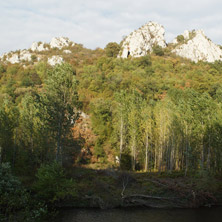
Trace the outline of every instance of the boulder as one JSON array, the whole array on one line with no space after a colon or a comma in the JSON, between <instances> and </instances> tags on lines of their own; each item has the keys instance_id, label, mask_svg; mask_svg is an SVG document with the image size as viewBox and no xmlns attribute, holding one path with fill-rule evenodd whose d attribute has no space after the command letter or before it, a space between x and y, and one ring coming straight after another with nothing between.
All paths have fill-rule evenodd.
<instances>
[{"instance_id":1,"label":"boulder","mask_svg":"<svg viewBox=\"0 0 222 222\"><path fill-rule=\"evenodd\" d=\"M69 50L63 50L63 52L67 54L71 54L72 52Z\"/></svg>"},{"instance_id":2,"label":"boulder","mask_svg":"<svg viewBox=\"0 0 222 222\"><path fill-rule=\"evenodd\" d=\"M76 44L74 43L73 42L68 39L70 38L64 37L55 37L53 38L52 39L50 43L50 47L52 48L56 48L61 49L64 47L66 47L70 45L74 46Z\"/></svg>"},{"instance_id":3,"label":"boulder","mask_svg":"<svg viewBox=\"0 0 222 222\"><path fill-rule=\"evenodd\" d=\"M7 61L11 63L12 64L19 63L20 61L19 56L16 52L15 54L10 55L12 56L7 55L6 60Z\"/></svg>"},{"instance_id":4,"label":"boulder","mask_svg":"<svg viewBox=\"0 0 222 222\"><path fill-rule=\"evenodd\" d=\"M31 58L32 54L30 52L26 50L22 50L20 53L19 58L20 61L24 60L25 61L31 61Z\"/></svg>"},{"instance_id":5,"label":"boulder","mask_svg":"<svg viewBox=\"0 0 222 222\"><path fill-rule=\"evenodd\" d=\"M39 42L33 42L31 46L31 50L33 51L37 51L42 52L40 51L45 51L49 50L48 47L44 47L45 43Z\"/></svg>"},{"instance_id":6,"label":"boulder","mask_svg":"<svg viewBox=\"0 0 222 222\"><path fill-rule=\"evenodd\" d=\"M63 62L63 58L59 56L53 56L49 58L48 59L48 64L52 65L50 66L55 66L57 64L61 64Z\"/></svg>"}]
</instances>

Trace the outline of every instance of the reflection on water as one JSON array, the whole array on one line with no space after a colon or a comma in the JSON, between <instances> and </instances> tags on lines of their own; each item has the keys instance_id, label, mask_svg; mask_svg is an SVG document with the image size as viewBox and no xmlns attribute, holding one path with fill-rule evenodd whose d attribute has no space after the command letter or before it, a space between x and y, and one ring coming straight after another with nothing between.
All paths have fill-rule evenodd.
<instances>
[{"instance_id":1,"label":"reflection on water","mask_svg":"<svg viewBox=\"0 0 222 222\"><path fill-rule=\"evenodd\" d=\"M108 210L86 209L78 209L66 210L62 211L58 219L59 222L222 222L222 207L216 207L214 208L187 209L149 209L145 208L117 209Z\"/></svg>"}]
</instances>

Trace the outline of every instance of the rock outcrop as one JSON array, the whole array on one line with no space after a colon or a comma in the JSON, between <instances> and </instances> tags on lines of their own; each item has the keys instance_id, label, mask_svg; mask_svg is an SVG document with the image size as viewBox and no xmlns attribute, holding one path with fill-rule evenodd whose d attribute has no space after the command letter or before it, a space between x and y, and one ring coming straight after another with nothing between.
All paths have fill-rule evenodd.
<instances>
[{"instance_id":1,"label":"rock outcrop","mask_svg":"<svg viewBox=\"0 0 222 222\"><path fill-rule=\"evenodd\" d=\"M70 38L64 37L56 37L52 38L52 39L50 43L50 47L53 48L55 48L62 49L62 48L70 45L73 46L76 44L74 43L73 42L68 39Z\"/></svg>"},{"instance_id":2,"label":"rock outcrop","mask_svg":"<svg viewBox=\"0 0 222 222\"><path fill-rule=\"evenodd\" d=\"M31 58L32 54L27 50L23 50L21 51L15 52L11 52L7 54L2 55L0 58L0 60L4 60L11 63L12 64L19 63L23 61L30 61L33 59Z\"/></svg>"},{"instance_id":3,"label":"rock outcrop","mask_svg":"<svg viewBox=\"0 0 222 222\"><path fill-rule=\"evenodd\" d=\"M212 42L211 40L206 37L203 31L203 30L192 31L190 32L186 30L183 34L174 39L172 43L176 46L175 47L172 51L173 52L177 55L191 60L195 62L201 61L210 62L214 62L217 60L222 60L222 51L220 47Z\"/></svg>"},{"instance_id":4,"label":"rock outcrop","mask_svg":"<svg viewBox=\"0 0 222 222\"><path fill-rule=\"evenodd\" d=\"M63 58L59 56L53 56L49 58L48 59L48 64L52 65L50 66L55 66L57 64L61 64L63 62Z\"/></svg>"},{"instance_id":5,"label":"rock outcrop","mask_svg":"<svg viewBox=\"0 0 222 222\"><path fill-rule=\"evenodd\" d=\"M37 51L42 52L40 51L45 51L49 50L49 48L44 46L46 44L44 43L38 42L40 43L36 42L33 42L31 46L31 50L33 51Z\"/></svg>"},{"instance_id":6,"label":"rock outcrop","mask_svg":"<svg viewBox=\"0 0 222 222\"><path fill-rule=\"evenodd\" d=\"M70 54L73 53L69 50L64 50L63 52L67 54Z\"/></svg>"},{"instance_id":7,"label":"rock outcrop","mask_svg":"<svg viewBox=\"0 0 222 222\"><path fill-rule=\"evenodd\" d=\"M123 58L127 58L129 55L133 57L137 57L144 56L146 55L148 51L152 51L154 45L158 45L164 48L166 47L166 43L164 37L165 31L163 26L157 23L153 22L149 22L137 30L133 32L128 36L126 38L123 42L122 47L120 51L119 57Z\"/></svg>"}]
</instances>

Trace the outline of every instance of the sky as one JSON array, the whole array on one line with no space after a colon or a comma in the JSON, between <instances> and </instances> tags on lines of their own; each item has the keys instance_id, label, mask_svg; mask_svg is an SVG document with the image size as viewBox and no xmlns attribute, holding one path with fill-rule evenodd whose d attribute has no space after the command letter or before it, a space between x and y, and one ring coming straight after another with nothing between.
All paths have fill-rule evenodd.
<instances>
[{"instance_id":1,"label":"sky","mask_svg":"<svg viewBox=\"0 0 222 222\"><path fill-rule=\"evenodd\" d=\"M154 21L159 23L164 26L166 42L170 42L175 37L185 31L183 30L203 29L206 35L214 42L222 45L222 0L123 0L0 0L0 55L6 52L13 51L19 49L27 49L31 47L32 42L39 41L49 43L52 38L62 36L67 37L74 42L83 44L85 47L93 49L97 47L104 48L108 42L115 42L119 43L123 38L149 21Z\"/></svg>"}]
</instances>

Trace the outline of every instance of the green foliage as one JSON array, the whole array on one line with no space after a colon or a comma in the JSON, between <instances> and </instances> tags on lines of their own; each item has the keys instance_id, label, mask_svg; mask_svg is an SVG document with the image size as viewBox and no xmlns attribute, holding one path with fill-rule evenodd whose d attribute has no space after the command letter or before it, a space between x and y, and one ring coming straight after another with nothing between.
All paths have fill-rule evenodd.
<instances>
[{"instance_id":1,"label":"green foliage","mask_svg":"<svg viewBox=\"0 0 222 222\"><path fill-rule=\"evenodd\" d=\"M184 41L185 40L183 35L178 35L177 38L178 43L183 43Z\"/></svg>"},{"instance_id":2,"label":"green foliage","mask_svg":"<svg viewBox=\"0 0 222 222\"><path fill-rule=\"evenodd\" d=\"M31 58L32 62L36 62L37 60L37 56L35 55L31 55Z\"/></svg>"},{"instance_id":3,"label":"green foliage","mask_svg":"<svg viewBox=\"0 0 222 222\"><path fill-rule=\"evenodd\" d=\"M57 148L57 152L56 157L57 161L62 161L62 154L63 142L70 131L72 126L74 125L75 121L78 117L77 109L79 108L80 104L78 100L77 85L77 81L75 76L75 72L70 65L66 64L56 65L52 70L49 71L47 81L46 79L45 91L42 95L42 99L48 114L49 119L48 123L51 129L52 135L55 141Z\"/></svg>"},{"instance_id":4,"label":"green foliage","mask_svg":"<svg viewBox=\"0 0 222 222\"><path fill-rule=\"evenodd\" d=\"M143 56L137 59L139 60L137 62L139 67L144 68L150 67L152 65L151 58L149 55L145 55L147 56Z\"/></svg>"},{"instance_id":5,"label":"green foliage","mask_svg":"<svg viewBox=\"0 0 222 222\"><path fill-rule=\"evenodd\" d=\"M161 46L157 45L156 45L154 46L153 47L153 53L158 56L163 56L164 55L164 51Z\"/></svg>"},{"instance_id":6,"label":"green foliage","mask_svg":"<svg viewBox=\"0 0 222 222\"><path fill-rule=\"evenodd\" d=\"M107 57L115 57L113 58L117 57L118 53L119 54L120 49L120 45L118 43L114 42L111 42L107 44L105 48L105 50Z\"/></svg>"},{"instance_id":7,"label":"green foliage","mask_svg":"<svg viewBox=\"0 0 222 222\"><path fill-rule=\"evenodd\" d=\"M52 203L56 201L60 201L64 199L69 196L75 196L76 194L76 186L75 182L71 179L67 179L63 167L58 163L55 162L51 164L42 165L38 170L36 175L37 179L33 186L33 187L39 198L46 201L46 202L50 202Z\"/></svg>"},{"instance_id":8,"label":"green foliage","mask_svg":"<svg viewBox=\"0 0 222 222\"><path fill-rule=\"evenodd\" d=\"M11 168L9 163L2 163L0 166L0 197L1 195L0 202L0 215L1 217L1 213L5 215L9 215L17 210L24 209L28 202L29 198L29 196L27 192L22 186L19 180L11 174Z\"/></svg>"}]
</instances>

